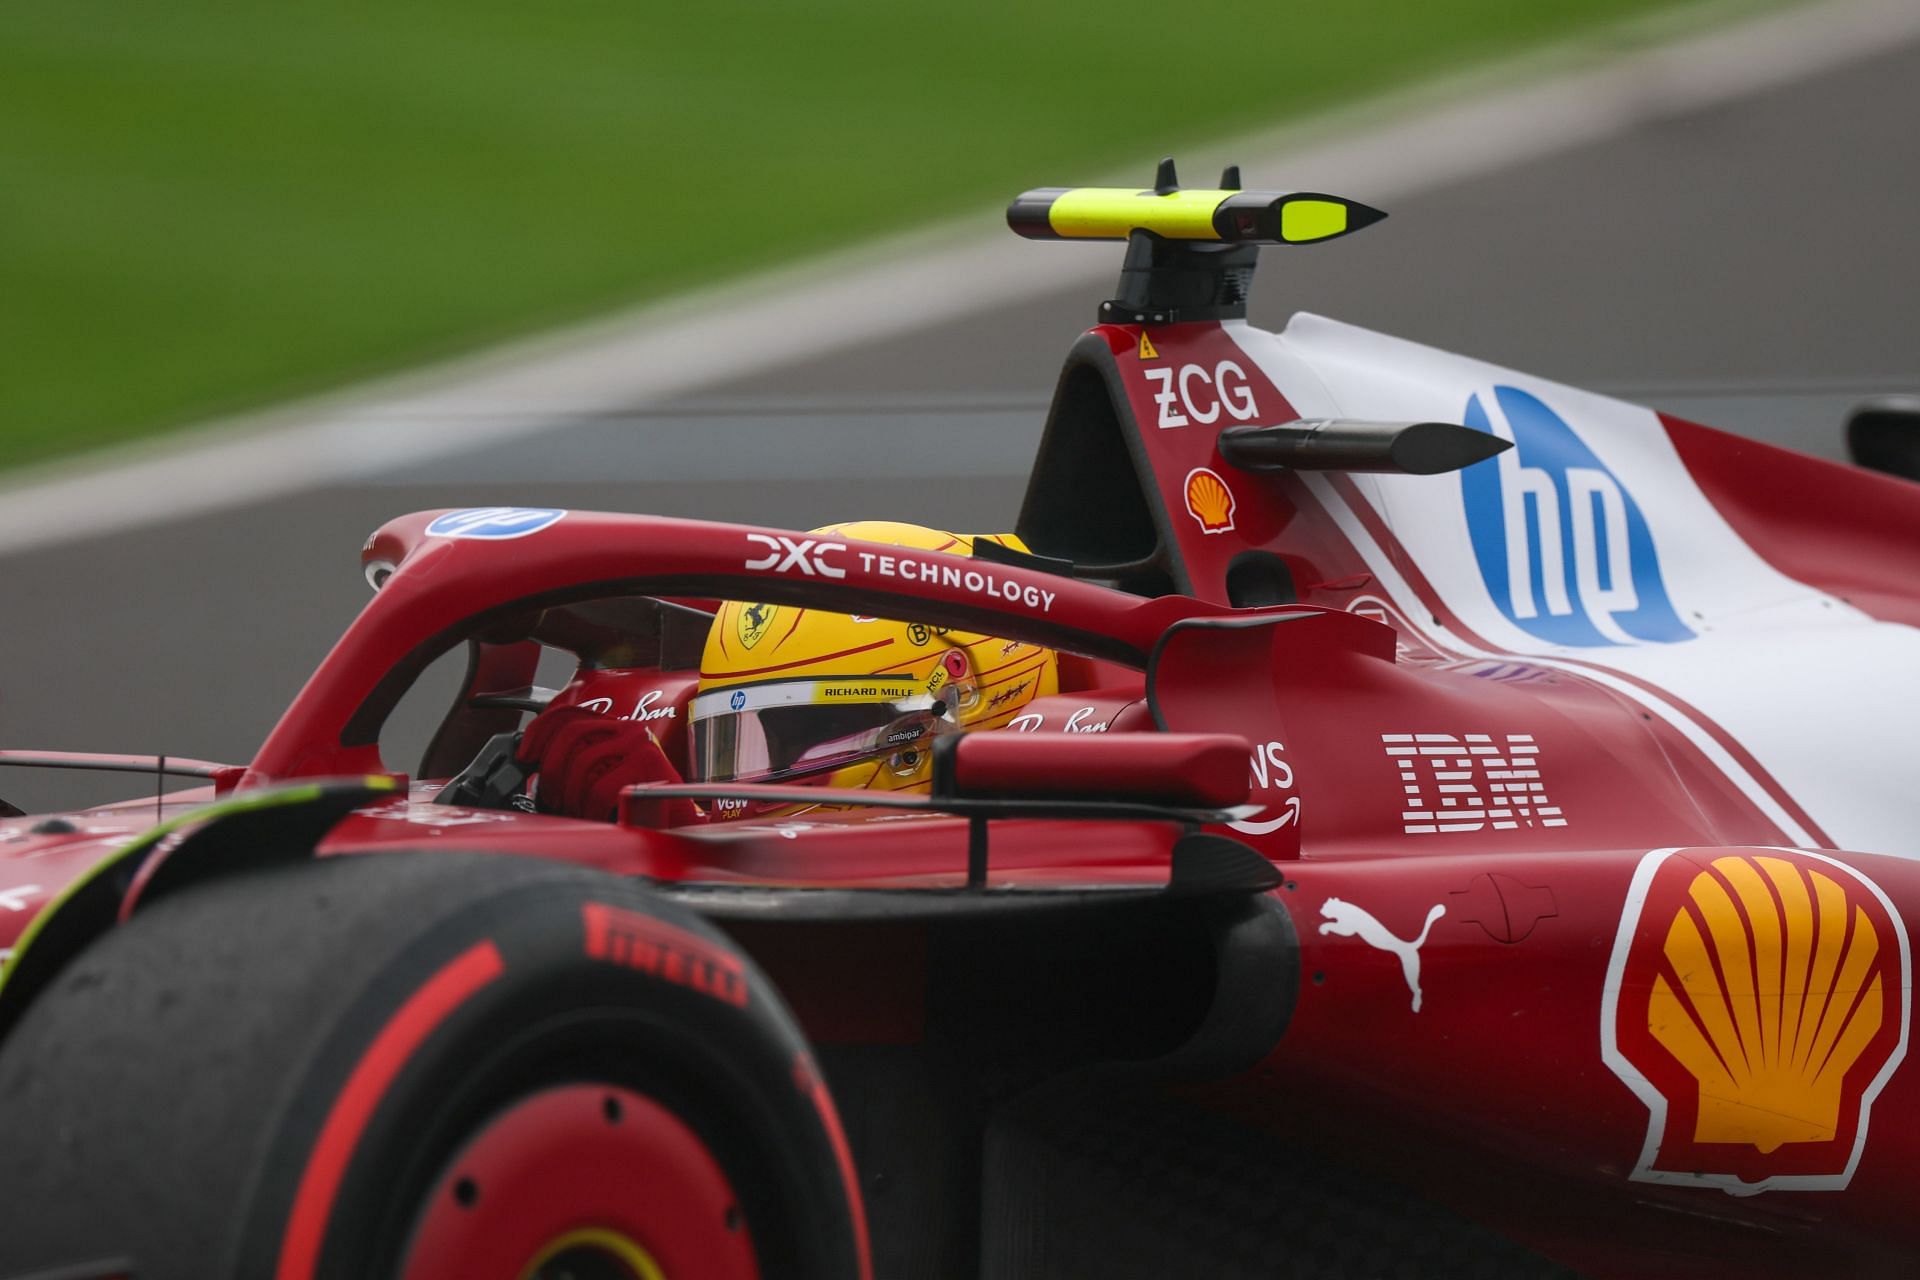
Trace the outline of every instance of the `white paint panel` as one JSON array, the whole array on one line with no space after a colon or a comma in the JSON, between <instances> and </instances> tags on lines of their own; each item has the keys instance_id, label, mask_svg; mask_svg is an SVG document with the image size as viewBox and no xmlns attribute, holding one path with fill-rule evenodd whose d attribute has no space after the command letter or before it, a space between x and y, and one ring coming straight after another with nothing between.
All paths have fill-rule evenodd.
<instances>
[{"instance_id":1,"label":"white paint panel","mask_svg":"<svg viewBox=\"0 0 1920 1280\"><path fill-rule=\"evenodd\" d=\"M1702 725L1670 702L1649 693L1619 676L1551 658L1528 658L1529 664L1553 667L1595 681L1644 707L1680 732L1770 820L1793 841L1804 847L1818 843ZM1348 540L1374 570L1377 582L1396 601L1416 601L1415 594L1382 550L1324 476L1306 475L1307 486L1324 506ZM1422 633L1450 650L1473 657L1498 659L1501 655L1469 641L1448 628L1437 625ZM1425 610L1411 611L1402 605L1401 613L1407 617L1425 616Z\"/></svg>"},{"instance_id":2,"label":"white paint panel","mask_svg":"<svg viewBox=\"0 0 1920 1280\"><path fill-rule=\"evenodd\" d=\"M1499 469L1498 502L1489 502L1479 479L1480 541L1476 549L1466 477L1357 476L1358 488L1447 605L1486 645L1446 636L1456 649L1594 664L1654 684L1728 732L1845 848L1920 856L1920 831L1905 801L1913 777L1902 761L1918 737L1912 710L1920 705L1920 630L1882 622L1777 571L1744 542L1695 484L1651 410L1303 313L1280 336L1232 325L1229 331L1304 416L1463 422L1476 396L1495 434L1522 437L1522 446L1481 467ZM1369 538L1356 542L1399 607L1411 616L1424 616L1406 583ZM1499 581L1494 564L1530 575L1524 586ZM1680 708L1636 693L1642 703L1662 702L1664 718L1692 719ZM1759 785L1735 768L1729 775L1752 796ZM1626 531L1636 518L1645 532L1636 545ZM1338 500L1324 485L1313 488L1332 509ZM1533 398L1547 413L1530 409L1516 393ZM1502 407L1519 406L1520 427Z\"/></svg>"}]
</instances>

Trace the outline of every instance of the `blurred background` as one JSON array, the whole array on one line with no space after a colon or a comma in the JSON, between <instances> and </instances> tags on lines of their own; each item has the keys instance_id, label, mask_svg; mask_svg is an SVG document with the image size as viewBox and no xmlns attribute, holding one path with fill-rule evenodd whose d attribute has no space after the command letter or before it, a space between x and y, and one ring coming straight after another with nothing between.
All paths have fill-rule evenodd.
<instances>
[{"instance_id":1,"label":"blurred background","mask_svg":"<svg viewBox=\"0 0 1920 1280\"><path fill-rule=\"evenodd\" d=\"M1906 0L1683 4L1665 0L1367 0L1351 3L889 6L865 1L684 6L412 0L302 7L77 0L0 9L0 683L0 746L159 752L242 761L366 597L355 554L367 531L408 509L505 503L639 510L801 527L879 516L982 531L1011 523L1059 359L1110 289L1120 247L1023 243L999 224L1005 200L1028 186L1147 182L1160 155L1178 155L1187 185L1212 185L1223 162L1240 162L1249 187L1326 189L1388 209L1390 220L1334 245L1266 254L1251 318L1268 328L1305 309L1601 390L1833 458L1850 405L1873 393L1919 390L1920 6ZM63 777L4 770L0 795L32 809L100 791Z\"/></svg>"}]
</instances>

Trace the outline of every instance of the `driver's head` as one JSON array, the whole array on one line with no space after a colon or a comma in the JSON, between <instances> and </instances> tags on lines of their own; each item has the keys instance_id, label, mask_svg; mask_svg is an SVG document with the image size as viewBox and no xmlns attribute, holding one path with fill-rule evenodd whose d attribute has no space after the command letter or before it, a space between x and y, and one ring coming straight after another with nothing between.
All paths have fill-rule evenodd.
<instances>
[{"instance_id":1,"label":"driver's head","mask_svg":"<svg viewBox=\"0 0 1920 1280\"><path fill-rule=\"evenodd\" d=\"M932 738L943 733L1004 726L1032 700L1057 691L1055 652L1032 644L886 619L831 613L789 605L728 601L718 612L708 636L689 722L692 779L906 790L928 784ZM968 555L974 539L903 523L867 520L814 531L852 539ZM1010 535L991 539L1022 550Z\"/></svg>"}]
</instances>

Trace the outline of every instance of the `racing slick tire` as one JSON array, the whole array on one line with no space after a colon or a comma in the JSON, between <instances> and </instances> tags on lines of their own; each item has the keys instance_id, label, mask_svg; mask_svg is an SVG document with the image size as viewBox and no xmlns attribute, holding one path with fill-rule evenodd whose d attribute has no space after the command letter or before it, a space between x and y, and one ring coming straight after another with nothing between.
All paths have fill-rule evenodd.
<instances>
[{"instance_id":1,"label":"racing slick tire","mask_svg":"<svg viewBox=\"0 0 1920 1280\"><path fill-rule=\"evenodd\" d=\"M509 857L431 853L335 857L217 880L151 903L78 956L26 1012L0 1051L0 1277L41 1274L272 1280L685 1280L689 1277L860 1277L866 1270L863 1211L839 1122L800 1033L764 975L717 931L632 882L558 863Z\"/></svg>"}]
</instances>

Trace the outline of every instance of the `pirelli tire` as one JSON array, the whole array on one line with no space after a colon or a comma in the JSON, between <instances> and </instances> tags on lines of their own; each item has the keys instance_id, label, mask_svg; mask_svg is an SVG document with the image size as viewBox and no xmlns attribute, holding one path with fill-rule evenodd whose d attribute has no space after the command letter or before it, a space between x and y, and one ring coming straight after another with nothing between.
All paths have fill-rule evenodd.
<instances>
[{"instance_id":1,"label":"pirelli tire","mask_svg":"<svg viewBox=\"0 0 1920 1280\"><path fill-rule=\"evenodd\" d=\"M438 853L331 858L219 880L152 903L74 960L0 1045L0 1218L0 1275L131 1273L142 1279L683 1280L694 1277L858 1278L866 1271L863 1214L839 1122L801 1036L765 977L718 932L633 882L537 860Z\"/></svg>"}]
</instances>

